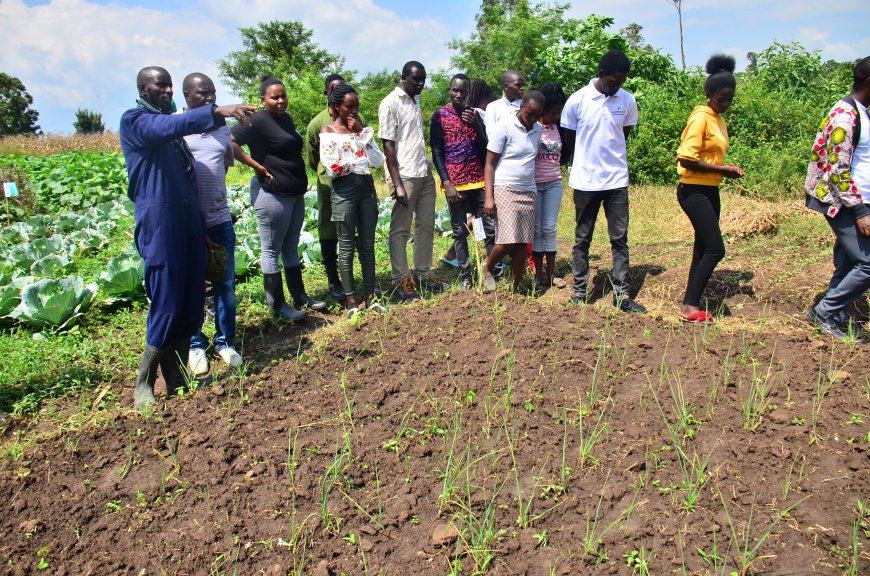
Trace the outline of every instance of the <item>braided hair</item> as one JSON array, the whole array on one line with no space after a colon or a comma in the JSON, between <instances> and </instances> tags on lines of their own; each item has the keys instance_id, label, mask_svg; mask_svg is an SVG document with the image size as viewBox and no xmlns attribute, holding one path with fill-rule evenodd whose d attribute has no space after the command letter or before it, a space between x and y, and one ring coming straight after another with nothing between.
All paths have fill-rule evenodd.
<instances>
[{"instance_id":1,"label":"braided hair","mask_svg":"<svg viewBox=\"0 0 870 576\"><path fill-rule=\"evenodd\" d=\"M736 89L736 79L733 73L735 69L736 64L733 56L722 54L715 54L708 59L705 69L709 76L705 83L705 92L707 96L711 96L720 90L729 88Z\"/></svg>"},{"instance_id":2,"label":"braided hair","mask_svg":"<svg viewBox=\"0 0 870 576\"><path fill-rule=\"evenodd\" d=\"M485 101L489 102L493 100L493 91L486 81L482 79L475 79L471 81L469 91L467 98L467 105L473 108L482 108L481 104Z\"/></svg>"},{"instance_id":3,"label":"braided hair","mask_svg":"<svg viewBox=\"0 0 870 576\"><path fill-rule=\"evenodd\" d=\"M549 82L542 85L539 90L544 96L544 111L550 110L555 106L566 104L567 98L561 86L556 83Z\"/></svg>"},{"instance_id":4,"label":"braided hair","mask_svg":"<svg viewBox=\"0 0 870 576\"><path fill-rule=\"evenodd\" d=\"M329 101L331 112L333 119L338 118L338 108L342 103L347 95L352 93L357 94L357 92L352 85L345 83L335 86L329 96Z\"/></svg>"}]
</instances>

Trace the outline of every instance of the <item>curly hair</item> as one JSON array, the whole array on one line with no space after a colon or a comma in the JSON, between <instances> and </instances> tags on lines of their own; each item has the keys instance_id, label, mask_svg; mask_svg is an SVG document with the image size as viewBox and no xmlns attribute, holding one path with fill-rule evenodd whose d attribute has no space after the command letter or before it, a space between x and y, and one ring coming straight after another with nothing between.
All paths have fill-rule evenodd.
<instances>
[{"instance_id":1,"label":"curly hair","mask_svg":"<svg viewBox=\"0 0 870 576\"><path fill-rule=\"evenodd\" d=\"M705 93L710 96L723 89L732 89L736 88L736 79L733 73L737 64L733 56L722 54L715 54L708 59L704 69L709 75L705 83Z\"/></svg>"}]
</instances>

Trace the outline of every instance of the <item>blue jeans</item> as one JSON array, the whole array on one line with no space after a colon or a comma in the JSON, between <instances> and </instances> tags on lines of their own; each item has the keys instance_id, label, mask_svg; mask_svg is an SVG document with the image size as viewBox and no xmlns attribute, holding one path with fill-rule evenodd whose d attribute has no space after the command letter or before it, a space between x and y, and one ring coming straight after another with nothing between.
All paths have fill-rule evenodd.
<instances>
[{"instance_id":1,"label":"blue jeans","mask_svg":"<svg viewBox=\"0 0 870 576\"><path fill-rule=\"evenodd\" d=\"M835 218L825 216L836 237L834 249L834 260L835 270L825 295L815 306L815 313L823 319L841 322L845 319L845 309L870 288L870 238L859 233L856 226L854 217L846 210L841 210Z\"/></svg>"},{"instance_id":2,"label":"blue jeans","mask_svg":"<svg viewBox=\"0 0 870 576\"><path fill-rule=\"evenodd\" d=\"M533 244L533 252L546 253L554 253L556 249L556 238L557 224L563 193L562 179L537 184L537 189L535 219L535 232Z\"/></svg>"},{"instance_id":3,"label":"blue jeans","mask_svg":"<svg viewBox=\"0 0 870 576\"><path fill-rule=\"evenodd\" d=\"M209 240L226 248L229 257L225 274L220 281L212 282L215 304L215 334L213 343L216 351L229 347L233 347L236 328L236 316L237 300L235 292L235 278L234 255L236 238L232 222L226 222L207 228L206 232ZM208 347L208 339L202 332L202 322L197 332L191 339L190 348L197 348L204 349Z\"/></svg>"},{"instance_id":4,"label":"blue jeans","mask_svg":"<svg viewBox=\"0 0 870 576\"><path fill-rule=\"evenodd\" d=\"M257 216L261 245L261 266L263 274L271 274L280 272L278 265L279 254L286 269L300 266L298 247L301 232L304 224L305 210L304 196L302 194L291 196L278 195L262 190L256 177L252 177L250 191L251 202Z\"/></svg>"}]
</instances>

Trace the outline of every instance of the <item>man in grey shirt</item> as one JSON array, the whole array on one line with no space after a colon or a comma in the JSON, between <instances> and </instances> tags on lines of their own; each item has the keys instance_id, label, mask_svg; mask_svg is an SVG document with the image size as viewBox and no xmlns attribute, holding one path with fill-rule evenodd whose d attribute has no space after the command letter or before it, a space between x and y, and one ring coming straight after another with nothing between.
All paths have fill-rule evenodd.
<instances>
[{"instance_id":1,"label":"man in grey shirt","mask_svg":"<svg viewBox=\"0 0 870 576\"><path fill-rule=\"evenodd\" d=\"M233 163L233 153L229 127L221 126L216 130L184 137L194 158L199 204L205 221L207 237L210 242L225 247L229 258L224 276L220 281L212 282L215 304L215 332L213 343L216 353L229 366L236 367L242 365L242 358L234 347L236 324L236 309L234 253L236 240L232 216L227 205L226 172ZM215 103L216 93L213 81L206 75L199 73L191 73L183 80L183 91L187 108L192 109ZM188 366L195 375L205 374L209 368L206 352L208 341L200 326L199 332L191 338Z\"/></svg>"}]
</instances>

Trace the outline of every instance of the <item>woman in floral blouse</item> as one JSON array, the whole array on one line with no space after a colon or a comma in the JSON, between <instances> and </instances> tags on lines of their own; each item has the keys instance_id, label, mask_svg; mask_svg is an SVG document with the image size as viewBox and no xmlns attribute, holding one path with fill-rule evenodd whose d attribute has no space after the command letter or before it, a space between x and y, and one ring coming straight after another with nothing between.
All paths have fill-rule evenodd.
<instances>
[{"instance_id":1,"label":"woman in floral blouse","mask_svg":"<svg viewBox=\"0 0 870 576\"><path fill-rule=\"evenodd\" d=\"M359 98L353 86L345 84L335 87L328 100L334 121L323 128L320 139L320 156L321 162L332 181L332 219L336 226L339 246L338 265L343 289L346 295L347 318L351 318L357 314L364 303L372 311L383 312L383 306L375 299L375 260L374 251L375 233L378 217L378 201L370 169L382 166L384 159L374 140L374 132L370 127L363 128L359 120ZM363 301L356 299L353 272L353 261L355 248L359 251L363 280Z\"/></svg>"}]
</instances>

